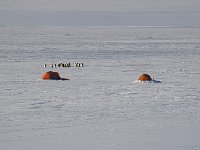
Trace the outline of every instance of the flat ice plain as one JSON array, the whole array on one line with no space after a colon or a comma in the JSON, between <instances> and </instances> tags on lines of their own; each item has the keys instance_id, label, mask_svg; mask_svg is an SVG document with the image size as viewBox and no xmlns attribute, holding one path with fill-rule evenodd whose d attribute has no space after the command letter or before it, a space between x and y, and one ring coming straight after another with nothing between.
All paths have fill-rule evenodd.
<instances>
[{"instance_id":1,"label":"flat ice plain","mask_svg":"<svg viewBox=\"0 0 200 150\"><path fill-rule=\"evenodd\" d=\"M200 35L200 28L143 27L47 27L1 26L0 33L0 150L7 150L77 150L189 150L200 150ZM42 74L48 70L57 71L63 77L71 78L69 81L41 81ZM57 68L43 67L43 64L60 63L63 62L83 62L85 67ZM147 73L162 83L135 82L141 73Z\"/></svg>"}]
</instances>

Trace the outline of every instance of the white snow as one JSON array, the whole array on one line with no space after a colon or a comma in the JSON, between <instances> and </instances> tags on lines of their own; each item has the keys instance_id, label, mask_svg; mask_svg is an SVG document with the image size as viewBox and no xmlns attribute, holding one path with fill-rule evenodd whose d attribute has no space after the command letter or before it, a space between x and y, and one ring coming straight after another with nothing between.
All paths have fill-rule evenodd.
<instances>
[{"instance_id":1,"label":"white snow","mask_svg":"<svg viewBox=\"0 0 200 150\"><path fill-rule=\"evenodd\" d=\"M141 150L200 150L200 72L199 68L200 60L200 28L195 28L123 27L46 27L0 26L0 34L0 137L0 149L11 150L46 150L63 149L86 150L90 149L99 150L130 150L134 149ZM68 77L70 81L41 81L42 74L49 70L58 71L63 78ZM85 67L58 68L42 67L46 64L62 63L63 62L83 62ZM148 73L157 81L161 83L135 82L142 73Z\"/></svg>"}]
</instances>

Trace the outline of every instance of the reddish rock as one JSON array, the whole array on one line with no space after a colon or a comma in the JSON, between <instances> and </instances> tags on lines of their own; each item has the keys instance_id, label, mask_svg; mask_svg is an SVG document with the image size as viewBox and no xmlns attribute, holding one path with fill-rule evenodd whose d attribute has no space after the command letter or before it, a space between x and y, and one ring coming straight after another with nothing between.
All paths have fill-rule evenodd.
<instances>
[{"instance_id":1,"label":"reddish rock","mask_svg":"<svg viewBox=\"0 0 200 150\"><path fill-rule=\"evenodd\" d=\"M153 79L149 76L151 75L145 74L144 74L140 75L140 77L138 79L138 80L143 81L151 81Z\"/></svg>"},{"instance_id":2,"label":"reddish rock","mask_svg":"<svg viewBox=\"0 0 200 150\"><path fill-rule=\"evenodd\" d=\"M45 73L44 73L42 77L43 80L68 80L70 79L62 78L61 78L58 72L49 71Z\"/></svg>"}]
</instances>

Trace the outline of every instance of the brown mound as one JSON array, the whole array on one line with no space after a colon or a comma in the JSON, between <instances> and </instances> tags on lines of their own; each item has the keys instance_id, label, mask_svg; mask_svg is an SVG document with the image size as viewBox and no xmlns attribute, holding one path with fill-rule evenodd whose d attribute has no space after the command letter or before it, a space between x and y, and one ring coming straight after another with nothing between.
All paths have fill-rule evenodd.
<instances>
[{"instance_id":1,"label":"brown mound","mask_svg":"<svg viewBox=\"0 0 200 150\"><path fill-rule=\"evenodd\" d=\"M44 73L42 77L43 80L59 80L63 79L60 77L58 72L49 71L49 72Z\"/></svg>"},{"instance_id":2,"label":"brown mound","mask_svg":"<svg viewBox=\"0 0 200 150\"><path fill-rule=\"evenodd\" d=\"M149 76L151 75L146 74L142 74L138 79L138 80L143 81L151 81L153 79Z\"/></svg>"}]
</instances>

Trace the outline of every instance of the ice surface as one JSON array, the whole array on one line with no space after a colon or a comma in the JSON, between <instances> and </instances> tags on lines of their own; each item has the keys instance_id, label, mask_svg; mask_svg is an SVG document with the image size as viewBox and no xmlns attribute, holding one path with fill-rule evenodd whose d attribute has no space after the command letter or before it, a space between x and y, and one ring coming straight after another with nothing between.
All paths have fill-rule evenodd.
<instances>
[{"instance_id":1,"label":"ice surface","mask_svg":"<svg viewBox=\"0 0 200 150\"><path fill-rule=\"evenodd\" d=\"M0 149L11 150L15 149L24 150L66 149L125 150L134 149L141 150L196 150L200 149L200 71L199 67L200 61L200 28L194 28L122 27L34 27L0 26L0 34L0 137ZM41 81L42 74L48 70L58 71L61 77L71 78L69 81ZM44 64L61 63L64 62L83 62L85 67L57 68L43 67ZM141 73L148 73L157 81L162 83L135 82Z\"/></svg>"}]
</instances>

